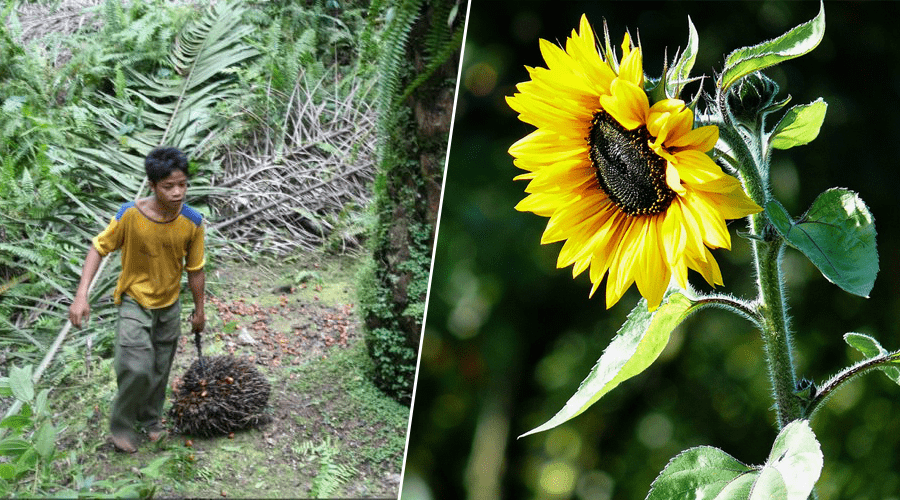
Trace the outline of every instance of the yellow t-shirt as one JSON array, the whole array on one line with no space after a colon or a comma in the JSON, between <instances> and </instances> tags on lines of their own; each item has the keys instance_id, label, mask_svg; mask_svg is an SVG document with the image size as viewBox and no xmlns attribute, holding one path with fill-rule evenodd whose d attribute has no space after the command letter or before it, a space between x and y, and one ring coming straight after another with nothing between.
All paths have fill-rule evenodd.
<instances>
[{"instance_id":1,"label":"yellow t-shirt","mask_svg":"<svg viewBox=\"0 0 900 500\"><path fill-rule=\"evenodd\" d=\"M174 220L162 223L150 219L139 210L133 201L123 205L105 230L93 239L93 244L102 257L121 248L122 271L118 280L114 296L115 303L120 305L122 293L126 293L146 309L157 309L173 304L179 295L183 270L194 271L201 269L205 265L204 246L204 228L202 214L183 203L181 213Z\"/></svg>"}]
</instances>

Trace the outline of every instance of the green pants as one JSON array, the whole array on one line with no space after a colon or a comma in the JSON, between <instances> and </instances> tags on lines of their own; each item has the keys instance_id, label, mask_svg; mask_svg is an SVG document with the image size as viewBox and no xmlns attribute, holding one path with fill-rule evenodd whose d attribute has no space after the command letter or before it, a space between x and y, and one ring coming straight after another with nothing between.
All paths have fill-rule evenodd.
<instances>
[{"instance_id":1,"label":"green pants","mask_svg":"<svg viewBox=\"0 0 900 500\"><path fill-rule=\"evenodd\" d=\"M161 418L169 374L180 334L180 301L161 309L145 309L127 295L123 295L119 311L115 352L115 367L118 389L111 411L110 429L113 434L135 439L135 429L140 427L149 431L162 430Z\"/></svg>"}]
</instances>

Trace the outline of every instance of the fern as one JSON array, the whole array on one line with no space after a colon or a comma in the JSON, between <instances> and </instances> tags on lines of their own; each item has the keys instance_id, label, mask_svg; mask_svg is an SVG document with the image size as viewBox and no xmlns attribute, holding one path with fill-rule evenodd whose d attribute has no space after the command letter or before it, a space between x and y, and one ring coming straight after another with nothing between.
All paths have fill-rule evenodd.
<instances>
[{"instance_id":1,"label":"fern","mask_svg":"<svg viewBox=\"0 0 900 500\"><path fill-rule=\"evenodd\" d=\"M458 30L449 41L445 41L439 52L429 59L428 63L424 70L418 75L414 81L409 84L397 102L401 102L411 95L418 87L429 79L439 67L443 65L450 57L460 49L463 37L463 30Z\"/></svg>"},{"instance_id":2,"label":"fern","mask_svg":"<svg viewBox=\"0 0 900 500\"><path fill-rule=\"evenodd\" d=\"M83 185L107 185L114 195L102 212L109 213L120 200L134 198L143 177L143 158L150 149L162 144L172 145L181 148L197 163L204 151L214 143L215 136L224 125L215 119L215 108L218 102L230 99L236 92L227 73L230 68L256 55L258 51L241 41L250 28L241 25L241 3L232 1L217 4L198 20L184 27L172 47L168 63L177 76L156 76L142 74L131 67L122 67L129 85L118 89L125 98L103 95L99 96L108 109L97 111L96 119L111 141L72 150L75 167L85 173Z\"/></svg>"},{"instance_id":3,"label":"fern","mask_svg":"<svg viewBox=\"0 0 900 500\"><path fill-rule=\"evenodd\" d=\"M319 461L319 468L310 490L310 495L315 498L332 498L341 486L357 475L357 471L351 466L337 463L334 458L339 454L339 450L333 446L330 437L326 436L322 443L316 444L309 442L300 443L299 451L311 459Z\"/></svg>"},{"instance_id":4,"label":"fern","mask_svg":"<svg viewBox=\"0 0 900 500\"><path fill-rule=\"evenodd\" d=\"M23 246L10 244L11 243L0 243L0 252L13 255L24 261L39 264L44 264L42 256L37 252L31 248ZM10 263L15 264L15 263L1 256L0 260Z\"/></svg>"},{"instance_id":5,"label":"fern","mask_svg":"<svg viewBox=\"0 0 900 500\"><path fill-rule=\"evenodd\" d=\"M104 3L104 34L107 36L120 32L123 28L125 23L125 15L120 1L116 0L106 0Z\"/></svg>"},{"instance_id":6,"label":"fern","mask_svg":"<svg viewBox=\"0 0 900 500\"><path fill-rule=\"evenodd\" d=\"M33 275L29 272L26 272L0 285L0 295L2 295L14 287L26 280L30 278Z\"/></svg>"},{"instance_id":7,"label":"fern","mask_svg":"<svg viewBox=\"0 0 900 500\"><path fill-rule=\"evenodd\" d=\"M405 61L406 49L413 25L425 0L400 0L400 4L395 7L394 19L385 31L383 39L387 41L382 48L382 54L380 58L378 79L380 86L378 93L376 106L379 111L378 130L379 143L377 164L383 163L386 140L390 137L396 121L396 107L398 103L397 98L401 85L401 70L406 67Z\"/></svg>"}]
</instances>

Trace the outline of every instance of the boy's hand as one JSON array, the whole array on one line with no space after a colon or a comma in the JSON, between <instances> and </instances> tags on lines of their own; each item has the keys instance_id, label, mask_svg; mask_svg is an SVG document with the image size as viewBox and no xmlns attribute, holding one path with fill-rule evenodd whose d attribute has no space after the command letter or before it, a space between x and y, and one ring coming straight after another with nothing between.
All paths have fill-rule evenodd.
<instances>
[{"instance_id":1,"label":"boy's hand","mask_svg":"<svg viewBox=\"0 0 900 500\"><path fill-rule=\"evenodd\" d=\"M202 332L205 328L205 314L202 309L200 310L195 310L191 315L191 329L192 333Z\"/></svg>"},{"instance_id":2,"label":"boy's hand","mask_svg":"<svg viewBox=\"0 0 900 500\"><path fill-rule=\"evenodd\" d=\"M69 318L71 322L76 328L80 328L84 318L88 318L90 313L90 307L86 299L77 296L69 308Z\"/></svg>"}]
</instances>

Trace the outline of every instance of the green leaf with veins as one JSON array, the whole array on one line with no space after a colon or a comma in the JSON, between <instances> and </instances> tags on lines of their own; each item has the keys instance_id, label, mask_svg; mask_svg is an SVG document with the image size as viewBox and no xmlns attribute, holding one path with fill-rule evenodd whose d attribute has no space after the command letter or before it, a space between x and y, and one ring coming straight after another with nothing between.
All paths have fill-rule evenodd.
<instances>
[{"instance_id":1,"label":"green leaf with veins","mask_svg":"<svg viewBox=\"0 0 900 500\"><path fill-rule=\"evenodd\" d=\"M654 362L667 344L672 332L696 306L695 302L678 292L669 292L661 304L653 313L648 311L646 300L642 298L631 312L626 321L574 395L567 402L557 414L544 424L522 435L521 437L553 428L580 414L607 393L624 381L642 372Z\"/></svg>"},{"instance_id":2,"label":"green leaf with veins","mask_svg":"<svg viewBox=\"0 0 900 500\"><path fill-rule=\"evenodd\" d=\"M880 345L880 343L871 336L859 333L852 332L844 335L844 339L846 343L864 355L866 359L871 359L876 357L889 355L890 353ZM896 366L881 366L880 368L891 380L900 385L900 369ZM894 362L900 364L896 361Z\"/></svg>"},{"instance_id":3,"label":"green leaf with veins","mask_svg":"<svg viewBox=\"0 0 900 500\"><path fill-rule=\"evenodd\" d=\"M797 420L785 426L776 438L767 461L762 467L748 466L721 450L713 447L705 446L689 449L674 457L653 483L646 500L695 500L701 498L715 500L806 500L819 477L823 464L822 452L807 420Z\"/></svg>"},{"instance_id":4,"label":"green leaf with veins","mask_svg":"<svg viewBox=\"0 0 900 500\"><path fill-rule=\"evenodd\" d=\"M805 54L814 49L821 41L824 35L825 26L824 3L820 2L820 10L817 16L810 21L796 27L779 37L751 47L745 47L735 50L726 58L724 70L720 78L720 87L723 92L744 76Z\"/></svg>"},{"instance_id":5,"label":"green leaf with veins","mask_svg":"<svg viewBox=\"0 0 900 500\"><path fill-rule=\"evenodd\" d=\"M814 140L818 135L824 120L827 109L827 103L820 98L809 104L792 106L785 114L776 126L770 136L770 143L773 148L780 149L788 149L795 146L805 145Z\"/></svg>"},{"instance_id":6,"label":"green leaf with veins","mask_svg":"<svg viewBox=\"0 0 900 500\"><path fill-rule=\"evenodd\" d=\"M765 204L765 211L772 225L787 242L807 256L826 278L846 291L862 297L868 297L879 269L874 218L864 203L856 193L842 188L832 188L819 195L804 216L794 222L782 205L774 200Z\"/></svg>"}]
</instances>

